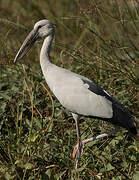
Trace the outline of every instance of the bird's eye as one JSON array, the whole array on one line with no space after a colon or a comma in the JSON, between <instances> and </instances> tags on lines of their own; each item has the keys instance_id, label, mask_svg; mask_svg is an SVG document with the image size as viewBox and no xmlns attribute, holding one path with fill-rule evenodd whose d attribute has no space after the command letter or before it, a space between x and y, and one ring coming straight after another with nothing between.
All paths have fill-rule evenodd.
<instances>
[{"instance_id":1,"label":"bird's eye","mask_svg":"<svg viewBox=\"0 0 139 180\"><path fill-rule=\"evenodd\" d=\"M38 28L39 29L43 26L39 25Z\"/></svg>"}]
</instances>

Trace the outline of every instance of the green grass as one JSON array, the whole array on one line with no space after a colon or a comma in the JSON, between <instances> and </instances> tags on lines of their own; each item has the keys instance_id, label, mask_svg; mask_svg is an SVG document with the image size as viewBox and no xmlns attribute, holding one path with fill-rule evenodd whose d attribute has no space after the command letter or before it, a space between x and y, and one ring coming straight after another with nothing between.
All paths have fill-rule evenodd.
<instances>
[{"instance_id":1,"label":"green grass","mask_svg":"<svg viewBox=\"0 0 139 180\"><path fill-rule=\"evenodd\" d=\"M95 0L77 1L55 1L41 0L37 1L17 0L13 1L7 0L2 0L0 10L0 23L1 27L0 34L0 130L0 179L48 179L52 180L65 179L101 179L106 180L110 179L114 180L129 179L137 180L139 177L139 166L138 168L139 146L138 141L123 129L114 137L92 142L85 146L83 154L80 161L80 167L77 172L74 170L75 162L71 157L74 145L76 145L76 130L74 121L69 112L62 107L50 91L43 77L39 63L39 51L42 44L42 40L36 43L29 54L18 63L14 65L13 60L18 50L26 36L33 26L35 22L41 19L46 18L56 24L56 32L51 53L51 57L54 63L62 67L66 68L83 75L98 83L110 93L118 99L134 113L135 121L138 126L138 80L139 75L138 72L139 51L138 46L139 38L139 12L137 7L132 7L124 0L120 3L116 0L112 4L110 0L104 2ZM112 128L112 125L95 119L85 119L80 124L82 139L108 131Z\"/></svg>"}]
</instances>

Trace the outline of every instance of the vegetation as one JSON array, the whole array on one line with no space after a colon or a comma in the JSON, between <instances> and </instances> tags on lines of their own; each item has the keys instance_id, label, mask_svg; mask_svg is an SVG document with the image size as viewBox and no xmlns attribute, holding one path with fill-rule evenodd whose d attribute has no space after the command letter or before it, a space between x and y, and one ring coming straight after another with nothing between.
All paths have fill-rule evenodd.
<instances>
[{"instance_id":1,"label":"vegetation","mask_svg":"<svg viewBox=\"0 0 139 180\"><path fill-rule=\"evenodd\" d=\"M125 0L107 0L103 1L99 0L74 1L66 0L52 1L46 0L33 1L23 0L1 0L0 13L0 99L0 179L4 180L17 179L27 180L35 179L48 180L75 179L114 180L131 179L135 180L139 179L138 159L139 157L139 142L123 128L115 137L107 138L92 142L85 146L80 162L80 167L77 172L74 169L75 162L71 157L74 145L76 145L76 133L75 124L70 114L59 103L50 91L43 77L39 63L39 51L43 41L38 41L34 46L29 54L18 63L14 65L13 60L18 50L26 36L33 26L38 20L46 18L51 20L56 26L56 34L51 53L51 57L54 63L58 65L88 77L98 83L110 93L118 99L134 113L135 121L138 127L137 112L137 103L139 95L137 91L138 75L139 77L137 66L139 59L139 50L138 46L139 38L139 14L137 0L132 0L132 5ZM82 139L108 131L113 128L111 124L94 119L84 119L80 124L82 135Z\"/></svg>"}]
</instances>

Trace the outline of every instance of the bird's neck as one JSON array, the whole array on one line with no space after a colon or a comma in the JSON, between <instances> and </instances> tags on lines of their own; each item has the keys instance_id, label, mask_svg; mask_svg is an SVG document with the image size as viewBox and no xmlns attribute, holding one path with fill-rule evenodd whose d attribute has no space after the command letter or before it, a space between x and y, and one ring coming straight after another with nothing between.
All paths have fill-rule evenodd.
<instances>
[{"instance_id":1,"label":"bird's neck","mask_svg":"<svg viewBox=\"0 0 139 180\"><path fill-rule=\"evenodd\" d=\"M49 65L50 63L51 65L50 54L50 50L53 38L53 35L51 35L45 38L41 49L40 56L40 61L41 67L45 66L44 67Z\"/></svg>"}]
</instances>

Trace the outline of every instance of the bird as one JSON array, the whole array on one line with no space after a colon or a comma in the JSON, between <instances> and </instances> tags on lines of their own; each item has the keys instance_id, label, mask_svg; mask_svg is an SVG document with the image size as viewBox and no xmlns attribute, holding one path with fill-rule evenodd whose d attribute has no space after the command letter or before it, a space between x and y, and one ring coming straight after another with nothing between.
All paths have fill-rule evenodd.
<instances>
[{"instance_id":1,"label":"bird","mask_svg":"<svg viewBox=\"0 0 139 180\"><path fill-rule=\"evenodd\" d=\"M51 60L50 53L51 47L55 32L55 28L52 22L46 19L44 19L35 23L33 29L26 38L20 48L15 57L14 62L19 60L24 57L38 39L42 38L44 39L42 47L40 53L40 65L45 79L47 84L62 106L66 108L72 115L76 125L77 139L77 143L74 149L72 155L74 159L76 157L75 169L77 169L82 151L85 144L92 141L118 132L121 127L126 129L134 135L137 135L137 130L135 124L134 126L134 121L132 113L123 105L116 99L100 87L100 86L89 79L88 78L70 71L64 68L54 65ZM85 117L92 118L98 118L96 119L109 122L115 126L115 129L107 133L102 134L85 140L81 140L80 128L79 127L79 122L81 118L87 118Z\"/></svg>"}]
</instances>

